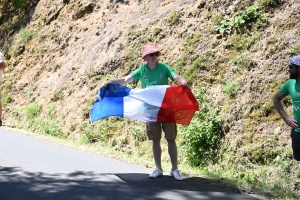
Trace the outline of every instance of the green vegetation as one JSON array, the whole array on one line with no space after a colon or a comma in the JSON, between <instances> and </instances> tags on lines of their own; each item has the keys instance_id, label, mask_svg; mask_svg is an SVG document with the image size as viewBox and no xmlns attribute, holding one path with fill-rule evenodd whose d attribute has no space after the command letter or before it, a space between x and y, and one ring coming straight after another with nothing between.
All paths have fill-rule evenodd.
<instances>
[{"instance_id":1,"label":"green vegetation","mask_svg":"<svg viewBox=\"0 0 300 200\"><path fill-rule=\"evenodd\" d=\"M275 10L273 9L279 6L285 2L282 0L260 0L259 3L266 12L271 11Z\"/></svg>"},{"instance_id":2,"label":"green vegetation","mask_svg":"<svg viewBox=\"0 0 300 200\"><path fill-rule=\"evenodd\" d=\"M180 132L183 134L183 138L182 145L180 149L181 154L181 158L186 162L193 166L207 166L210 164L214 164L217 160L217 153L216 149L218 149L220 144L222 133L220 126L220 118L219 120L217 109L208 105L208 101L204 94L206 93L204 88L199 88L201 89L194 94L198 97L198 101L200 105L200 112L196 113L189 126L182 128Z\"/></svg>"},{"instance_id":3,"label":"green vegetation","mask_svg":"<svg viewBox=\"0 0 300 200\"><path fill-rule=\"evenodd\" d=\"M253 34L255 35L250 35L250 36L246 34L240 35L233 35L230 39L229 44L228 42L228 47L230 47L236 50L237 51L245 50L249 50L255 42L259 39L261 34L260 32L257 32Z\"/></svg>"},{"instance_id":4,"label":"green vegetation","mask_svg":"<svg viewBox=\"0 0 300 200\"><path fill-rule=\"evenodd\" d=\"M24 8L26 6L27 2L26 0L2 0L1 3L1 11L2 9L5 10L9 9L9 7L12 7L18 9Z\"/></svg>"},{"instance_id":5,"label":"green vegetation","mask_svg":"<svg viewBox=\"0 0 300 200\"><path fill-rule=\"evenodd\" d=\"M1 24L0 31L9 35L14 34L20 30L20 29L25 27L30 18L31 9L40 1L38 0L34 0L30 1L24 0L2 0L0 4L0 20Z\"/></svg>"},{"instance_id":6,"label":"green vegetation","mask_svg":"<svg viewBox=\"0 0 300 200\"><path fill-rule=\"evenodd\" d=\"M1 102L4 110L5 109L6 109L9 104L13 101L12 86L11 84L7 84L3 90L2 89L1 95L2 99L1 97ZM2 80L0 83L1 84L2 84Z\"/></svg>"},{"instance_id":7,"label":"green vegetation","mask_svg":"<svg viewBox=\"0 0 300 200\"><path fill-rule=\"evenodd\" d=\"M160 33L162 32L162 28L155 28L154 31L154 35L156 36Z\"/></svg>"},{"instance_id":8,"label":"green vegetation","mask_svg":"<svg viewBox=\"0 0 300 200\"><path fill-rule=\"evenodd\" d=\"M174 11L170 14L172 15L166 20L168 21L166 21L169 26L174 26L179 24L180 22L181 24L181 19L180 21L181 16L181 12L179 11Z\"/></svg>"},{"instance_id":9,"label":"green vegetation","mask_svg":"<svg viewBox=\"0 0 300 200\"><path fill-rule=\"evenodd\" d=\"M56 119L56 114L54 110L54 104L50 105L47 109L46 115L41 117L41 113L42 107L39 103L34 102L22 108L17 109L13 111L13 115L19 122L19 124L17 124L17 128L23 128L23 129L32 131L37 133L55 136L61 137L65 137L63 131L62 131L60 122Z\"/></svg>"},{"instance_id":10,"label":"green vegetation","mask_svg":"<svg viewBox=\"0 0 300 200\"><path fill-rule=\"evenodd\" d=\"M243 55L240 55L238 56L232 60L232 63L236 66L241 67L247 69L251 69L251 67L253 67L255 65L251 58L248 58Z\"/></svg>"},{"instance_id":11,"label":"green vegetation","mask_svg":"<svg viewBox=\"0 0 300 200\"><path fill-rule=\"evenodd\" d=\"M266 194L270 194L272 192L277 198L284 199L297 199L298 197L290 186L298 183L298 179L291 178L299 176L298 163L292 159L291 150L283 146L278 146L276 143L276 136L266 139L266 143L262 145L246 145L242 143L247 140L237 140L236 147L222 145L220 152L221 157L217 164L211 168L207 168L207 173L213 176L227 177L231 182L235 182L236 185L240 185L246 187L250 186L252 191L260 191ZM271 175L276 173L276 176Z\"/></svg>"},{"instance_id":12,"label":"green vegetation","mask_svg":"<svg viewBox=\"0 0 300 200\"><path fill-rule=\"evenodd\" d=\"M294 47L289 50L289 54L293 56L293 55L297 55L300 54L300 44L296 44Z\"/></svg>"},{"instance_id":13,"label":"green vegetation","mask_svg":"<svg viewBox=\"0 0 300 200\"><path fill-rule=\"evenodd\" d=\"M59 90L51 97L51 101L54 102L59 100L62 99L63 95L63 90Z\"/></svg>"},{"instance_id":14,"label":"green vegetation","mask_svg":"<svg viewBox=\"0 0 300 200\"><path fill-rule=\"evenodd\" d=\"M213 30L220 33L224 35L230 35L234 33L240 34L245 33L249 33L249 32L254 26L258 27L262 25L265 19L264 15L261 12L258 7L253 6L249 6L246 10L242 11L240 11L238 15L233 18L229 18L228 16L225 16L224 20L223 20L219 23L221 24L214 27Z\"/></svg>"},{"instance_id":15,"label":"green vegetation","mask_svg":"<svg viewBox=\"0 0 300 200\"><path fill-rule=\"evenodd\" d=\"M30 33L30 31L25 29L21 29L20 34L21 39L23 43L27 43L32 37L33 35L31 31Z\"/></svg>"}]
</instances>

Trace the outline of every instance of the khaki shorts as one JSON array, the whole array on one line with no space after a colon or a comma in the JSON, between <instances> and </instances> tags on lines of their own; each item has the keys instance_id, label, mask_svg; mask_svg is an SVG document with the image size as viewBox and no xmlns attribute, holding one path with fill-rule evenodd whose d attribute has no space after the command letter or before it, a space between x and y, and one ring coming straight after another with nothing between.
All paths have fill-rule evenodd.
<instances>
[{"instance_id":1,"label":"khaki shorts","mask_svg":"<svg viewBox=\"0 0 300 200\"><path fill-rule=\"evenodd\" d=\"M154 122L152 123L146 123L146 129L147 135L149 140L159 140L161 139L162 131L163 130L165 134L165 138L171 140L176 139L177 133L177 128L176 123L170 122L164 122L160 123Z\"/></svg>"}]
</instances>

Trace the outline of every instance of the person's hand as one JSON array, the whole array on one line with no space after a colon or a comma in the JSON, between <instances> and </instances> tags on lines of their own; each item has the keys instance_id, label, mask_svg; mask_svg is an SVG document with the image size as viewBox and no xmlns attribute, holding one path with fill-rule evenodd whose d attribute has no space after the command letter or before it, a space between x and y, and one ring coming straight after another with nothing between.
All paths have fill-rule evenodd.
<instances>
[{"instance_id":1,"label":"person's hand","mask_svg":"<svg viewBox=\"0 0 300 200\"><path fill-rule=\"evenodd\" d=\"M284 120L288 126L289 126L294 129L298 128L297 121L292 117L288 117L285 119Z\"/></svg>"},{"instance_id":2,"label":"person's hand","mask_svg":"<svg viewBox=\"0 0 300 200\"><path fill-rule=\"evenodd\" d=\"M109 81L105 83L104 84L103 86L105 87L110 83L113 81Z\"/></svg>"},{"instance_id":3,"label":"person's hand","mask_svg":"<svg viewBox=\"0 0 300 200\"><path fill-rule=\"evenodd\" d=\"M183 87L188 87L188 85L186 81L181 82L181 85L185 86Z\"/></svg>"}]
</instances>

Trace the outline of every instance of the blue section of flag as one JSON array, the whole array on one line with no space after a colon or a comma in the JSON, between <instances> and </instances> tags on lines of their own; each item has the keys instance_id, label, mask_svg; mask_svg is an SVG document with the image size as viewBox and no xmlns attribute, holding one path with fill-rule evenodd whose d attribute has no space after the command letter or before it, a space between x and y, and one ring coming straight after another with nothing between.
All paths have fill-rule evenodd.
<instances>
[{"instance_id":1,"label":"blue section of flag","mask_svg":"<svg viewBox=\"0 0 300 200\"><path fill-rule=\"evenodd\" d=\"M104 87L105 86L101 87L101 88L98 94L98 98L100 95L101 99L104 99L104 97L123 97L128 96L131 90L131 89L119 84L111 83Z\"/></svg>"},{"instance_id":2,"label":"blue section of flag","mask_svg":"<svg viewBox=\"0 0 300 200\"><path fill-rule=\"evenodd\" d=\"M108 84L106 87L102 86L98 93L97 98L92 107L90 111L91 122L93 123L98 120L102 118L104 118L112 116L118 116L123 117L124 115L124 103L123 99L124 97L129 95L131 89L121 85L117 84Z\"/></svg>"}]
</instances>

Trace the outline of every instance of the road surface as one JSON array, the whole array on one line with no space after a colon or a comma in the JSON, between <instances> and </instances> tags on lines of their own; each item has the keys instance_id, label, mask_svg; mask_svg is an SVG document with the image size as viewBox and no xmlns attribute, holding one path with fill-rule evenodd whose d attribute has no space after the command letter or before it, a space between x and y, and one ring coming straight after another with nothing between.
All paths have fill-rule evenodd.
<instances>
[{"instance_id":1,"label":"road surface","mask_svg":"<svg viewBox=\"0 0 300 200\"><path fill-rule=\"evenodd\" d=\"M197 177L187 178L182 181L177 181L167 174L160 178L151 179L147 176L154 170L145 167L131 164L108 158L89 152L79 150L68 146L64 146L26 134L10 130L4 129L0 127L0 200L111 200L141 200L145 199L154 200L162 200L166 199L175 200L213 199L240 200L253 200L258 198L238 193L232 190L205 183L205 179Z\"/></svg>"}]
</instances>

